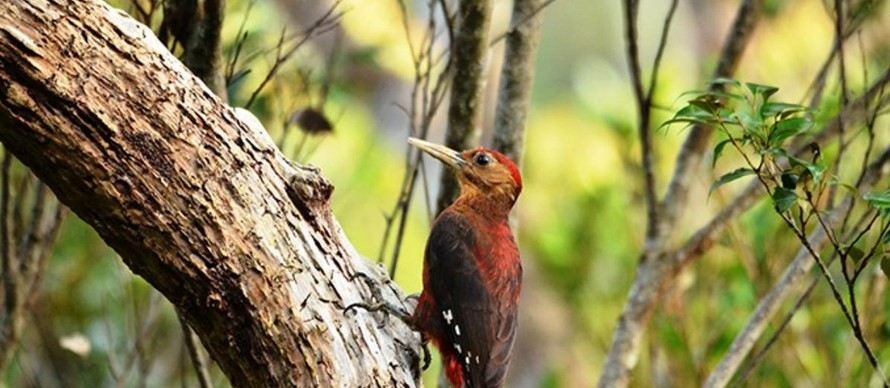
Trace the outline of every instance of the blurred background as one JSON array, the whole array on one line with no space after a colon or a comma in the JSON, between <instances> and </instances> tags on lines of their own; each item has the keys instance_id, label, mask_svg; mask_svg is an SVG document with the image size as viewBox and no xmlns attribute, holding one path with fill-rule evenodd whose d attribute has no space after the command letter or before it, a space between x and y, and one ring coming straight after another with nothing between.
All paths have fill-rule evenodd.
<instances>
[{"instance_id":1,"label":"blurred background","mask_svg":"<svg viewBox=\"0 0 890 388\"><path fill-rule=\"evenodd\" d=\"M636 112L626 64L621 5L616 1L556 0L545 9L522 170L525 187L516 209L519 240L526 270L518 351L511 373L511 387L589 387L595 384L642 251L645 221ZM336 8L343 13L339 26L309 39L256 97L250 108L292 160L317 166L334 185L333 211L353 244L366 257L390 267L394 239L382 250L387 218L397 202L406 168L409 121L403 108L409 104L415 75L409 41L416 46L427 27L428 1L344 0ZM78 386L165 387L197 385L175 313L169 303L140 278L134 276L92 230L71 214L65 221L39 289L28 312L24 335L2 380L8 386L74 387ZM732 222L716 246L679 276L652 317L633 386L692 386L701 384L748 318L760 297L768 291L800 245L765 201ZM820 284L744 385L761 387L866 386L873 375L828 289ZM819 0L767 0L762 20L740 66L736 78L779 87L776 100L801 103L834 42L831 2ZM683 92L705 89L740 0L681 0L669 37L655 97L654 122L657 126L685 104ZM282 33L307 29L334 4L329 0L228 0L224 34L226 56L240 55L229 90L230 105L243 107L275 62L275 46ZM429 203L438 189L440 166L428 160L410 209L395 278L408 294L420 292L423 249L431 222ZM849 88L856 94L890 63L890 11L878 0L858 38L850 40L847 59ZM742 185L733 183L708 196L708 188L717 176L739 165L741 159L727 154L714 170L693 178L695 187L678 236L688 236L715 214ZM863 313L878 359L889 367L886 280L879 270L868 269ZM670 1L642 1L639 29L644 74L648 74ZM655 131L656 178L662 193L673 171L674 158L686 132L674 127ZM491 47L482 145L489 145L503 45ZM319 134L301 131L291 118L309 110L322 114L333 127ZM493 36L509 28L511 1L494 0ZM436 116L428 139L441 143L445 128L444 115ZM825 101L838 101L838 85L829 79ZM878 141L889 141L885 120L878 120ZM437 364L424 375L427 386L435 386ZM212 375L215 386L229 386L215 366ZM112 0L112 5L133 13L130 1Z\"/></svg>"}]
</instances>

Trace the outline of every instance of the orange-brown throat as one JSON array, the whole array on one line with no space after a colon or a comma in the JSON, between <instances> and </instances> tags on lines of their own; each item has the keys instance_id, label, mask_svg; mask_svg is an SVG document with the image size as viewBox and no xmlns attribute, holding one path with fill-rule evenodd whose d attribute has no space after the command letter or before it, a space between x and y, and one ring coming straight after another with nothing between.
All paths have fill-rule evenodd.
<instances>
[{"instance_id":1,"label":"orange-brown throat","mask_svg":"<svg viewBox=\"0 0 890 388\"><path fill-rule=\"evenodd\" d=\"M516 198L515 194L502 191L497 188L489 190L480 189L477 185L461 183L461 194L452 206L458 210L474 212L484 216L493 220L506 220L511 210L515 203Z\"/></svg>"}]
</instances>

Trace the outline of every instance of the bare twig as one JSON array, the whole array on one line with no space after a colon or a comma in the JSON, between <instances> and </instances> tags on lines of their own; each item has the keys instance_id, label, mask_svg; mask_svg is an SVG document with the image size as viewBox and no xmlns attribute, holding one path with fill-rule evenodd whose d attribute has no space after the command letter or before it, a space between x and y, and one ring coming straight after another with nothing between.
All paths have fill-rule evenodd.
<instances>
[{"instance_id":1,"label":"bare twig","mask_svg":"<svg viewBox=\"0 0 890 388\"><path fill-rule=\"evenodd\" d=\"M654 152L652 144L651 127L651 119L652 101L656 85L660 63L666 45L672 19L677 7L678 1L672 1L664 22L661 36L654 63L648 91L644 90L639 56L637 24L638 0L626 0L624 3L627 56L638 113L639 138L641 145L641 156L644 181L644 196L647 208L646 250L659 250L656 245L660 239L657 227L659 223L659 210L654 173Z\"/></svg>"},{"instance_id":2,"label":"bare twig","mask_svg":"<svg viewBox=\"0 0 890 388\"><path fill-rule=\"evenodd\" d=\"M733 385L737 386L743 383L776 342L779 336L784 330L790 322L793 317L810 295L819 281L819 277L813 277L806 289L797 300L794 305L785 315L781 323L774 331L766 342L750 359L745 368L739 374ZM875 211L871 211L862 215L857 222L853 230L860 230L860 233L855 235L852 239L851 246L867 232L878 217L879 213ZM784 288L796 288L794 283L786 283L779 282L774 287L772 293ZM827 262L828 266L838 257L837 252L834 252ZM869 169L865 165L862 172L863 177ZM850 196L851 205L855 204L855 196ZM852 232L847 235L845 240L849 240ZM750 326L753 321L749 321ZM765 318L768 320L769 316Z\"/></svg>"},{"instance_id":3,"label":"bare twig","mask_svg":"<svg viewBox=\"0 0 890 388\"><path fill-rule=\"evenodd\" d=\"M452 18L444 0L430 0L428 4L430 11L427 27L419 47L415 47L411 38L407 10L402 2L398 2L402 12L402 21L413 61L415 77L409 107L404 110L409 120L409 134L415 137L426 138L433 120L447 93L452 65L450 49L443 50L442 54L436 54L436 38L439 28L435 18L436 8L440 9L447 21ZM421 174L426 182L426 175L422 168L422 159L420 153L409 147L406 153L406 169L399 196L392 211L385 216L386 223L377 262L382 262L384 257L393 227L397 225L394 247L392 251L389 271L390 277L394 276L400 255L410 203L413 197L418 174ZM450 22L446 22L445 30L450 38L452 35ZM429 190L425 191L429 209Z\"/></svg>"},{"instance_id":4,"label":"bare twig","mask_svg":"<svg viewBox=\"0 0 890 388\"><path fill-rule=\"evenodd\" d=\"M837 45L838 61L838 73L840 85L840 106L842 110L849 102L848 88L847 84L844 36L844 9L842 0L834 0L835 18L835 41ZM841 171L841 163L844 159L844 154L848 144L845 141L845 126L843 121L843 117L839 117L838 143L839 145L838 152L835 158L834 171ZM828 203L833 205L833 200L838 186L833 186L829 192ZM845 259L842 255L842 264L845 264Z\"/></svg>"},{"instance_id":5,"label":"bare twig","mask_svg":"<svg viewBox=\"0 0 890 388\"><path fill-rule=\"evenodd\" d=\"M244 30L246 23L257 0L249 0L239 27L234 45L234 51L227 64L225 72L225 77L226 85L232 85L234 73L239 60L243 48L248 36L248 32Z\"/></svg>"},{"instance_id":6,"label":"bare twig","mask_svg":"<svg viewBox=\"0 0 890 388\"><path fill-rule=\"evenodd\" d=\"M190 359L195 370L198 381L201 388L209 388L213 387L209 372L209 361L205 355L200 351L203 347L194 331L188 326L181 314L177 313L183 333L185 345Z\"/></svg>"},{"instance_id":7,"label":"bare twig","mask_svg":"<svg viewBox=\"0 0 890 388\"><path fill-rule=\"evenodd\" d=\"M14 240L11 234L12 227L10 214L11 192L11 173L12 155L9 151L5 151L0 168L0 271L2 271L3 289L3 304L0 313L0 366L5 367L17 338L16 320L18 319L20 305L19 284L21 280L19 276L19 264L12 246Z\"/></svg>"},{"instance_id":8,"label":"bare twig","mask_svg":"<svg viewBox=\"0 0 890 388\"><path fill-rule=\"evenodd\" d=\"M3 284L0 293L3 302L0 311L0 371L5 369L21 335L27 306L33 303L49 257L63 218L63 209L49 193L48 189L29 172L17 177L13 174L14 164L11 154L6 153L0 166L0 232L0 257L2 257L2 271L0 275ZM15 180L19 180L14 192L12 188Z\"/></svg>"},{"instance_id":9,"label":"bare twig","mask_svg":"<svg viewBox=\"0 0 890 388\"><path fill-rule=\"evenodd\" d=\"M332 4L326 12L322 15L309 27L302 32L293 37L285 39L283 34L275 49L276 53L276 57L272 66L266 74L258 87L252 92L250 97L243 107L248 110L255 101L259 94L276 75L283 65L295 54L298 49L310 39L316 36L330 31L337 26L343 14L343 11L337 11L341 3L339 0ZM287 49L283 46L293 41Z\"/></svg>"}]
</instances>

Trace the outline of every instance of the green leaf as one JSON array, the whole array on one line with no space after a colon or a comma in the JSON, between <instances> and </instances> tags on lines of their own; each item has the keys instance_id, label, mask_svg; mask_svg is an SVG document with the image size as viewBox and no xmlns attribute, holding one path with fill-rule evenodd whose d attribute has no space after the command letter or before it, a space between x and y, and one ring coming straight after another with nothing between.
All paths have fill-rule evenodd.
<instances>
[{"instance_id":1,"label":"green leaf","mask_svg":"<svg viewBox=\"0 0 890 388\"><path fill-rule=\"evenodd\" d=\"M691 104L682 108L675 114L673 118L662 123L661 127L663 127L678 123L706 125L712 125L715 121L715 116L711 113L708 112L697 106Z\"/></svg>"},{"instance_id":2,"label":"green leaf","mask_svg":"<svg viewBox=\"0 0 890 388\"><path fill-rule=\"evenodd\" d=\"M890 209L890 190L885 190L887 191L877 193L873 192L867 193L863 196L863 199L868 202L877 209L882 210L886 210Z\"/></svg>"},{"instance_id":3,"label":"green leaf","mask_svg":"<svg viewBox=\"0 0 890 388\"><path fill-rule=\"evenodd\" d=\"M880 265L882 271L889 279L890 277L890 255L885 255L882 259Z\"/></svg>"},{"instance_id":4,"label":"green leaf","mask_svg":"<svg viewBox=\"0 0 890 388\"><path fill-rule=\"evenodd\" d=\"M813 178L814 183L818 183L822 180L824 173L827 169L827 166L820 162L814 163L806 163L805 166L807 170Z\"/></svg>"},{"instance_id":5,"label":"green leaf","mask_svg":"<svg viewBox=\"0 0 890 388\"><path fill-rule=\"evenodd\" d=\"M775 207L778 212L784 212L790 209L797 201L798 197L795 191L791 190L781 187L779 187L773 192L772 197Z\"/></svg>"},{"instance_id":6,"label":"green leaf","mask_svg":"<svg viewBox=\"0 0 890 388\"><path fill-rule=\"evenodd\" d=\"M712 192L719 187L725 184L746 176L756 174L753 170L749 168L739 168L722 176L716 181L712 184L708 193Z\"/></svg>"},{"instance_id":7,"label":"green leaf","mask_svg":"<svg viewBox=\"0 0 890 388\"><path fill-rule=\"evenodd\" d=\"M781 175L782 187L791 190L795 189L799 180L800 176L794 173L786 172Z\"/></svg>"},{"instance_id":8,"label":"green leaf","mask_svg":"<svg viewBox=\"0 0 890 388\"><path fill-rule=\"evenodd\" d=\"M858 194L858 189L855 187L849 184L842 182L841 182L836 179L832 178L827 183L830 185L837 185L843 188L847 191L852 195L857 196Z\"/></svg>"},{"instance_id":9,"label":"green leaf","mask_svg":"<svg viewBox=\"0 0 890 388\"><path fill-rule=\"evenodd\" d=\"M764 102L768 100L770 96L771 96L778 91L778 88L771 86L753 83L746 83L747 88L750 90L752 94L757 95L761 95Z\"/></svg>"},{"instance_id":10,"label":"green leaf","mask_svg":"<svg viewBox=\"0 0 890 388\"><path fill-rule=\"evenodd\" d=\"M708 122L703 120L689 118L675 118L666 121L659 127L664 127L680 123L687 124L687 126L692 125L696 125L694 124L705 126L709 126L712 124Z\"/></svg>"},{"instance_id":11,"label":"green leaf","mask_svg":"<svg viewBox=\"0 0 890 388\"><path fill-rule=\"evenodd\" d=\"M886 245L889 244L890 244L890 230L888 230L883 236L881 242Z\"/></svg>"},{"instance_id":12,"label":"green leaf","mask_svg":"<svg viewBox=\"0 0 890 388\"><path fill-rule=\"evenodd\" d=\"M689 96L697 96L694 98L698 98L709 93L709 91L703 90L692 90L681 93L674 102L675 103L680 99Z\"/></svg>"},{"instance_id":13,"label":"green leaf","mask_svg":"<svg viewBox=\"0 0 890 388\"><path fill-rule=\"evenodd\" d=\"M718 159L721 155L724 149L727 144L731 143L731 140L727 139L717 143L717 144L714 149L712 161L712 169L714 168Z\"/></svg>"},{"instance_id":14,"label":"green leaf","mask_svg":"<svg viewBox=\"0 0 890 388\"><path fill-rule=\"evenodd\" d=\"M721 105L716 99L709 95L705 95L698 98L688 101L689 105L697 107L704 111L709 113L712 115L717 112Z\"/></svg>"},{"instance_id":15,"label":"green leaf","mask_svg":"<svg viewBox=\"0 0 890 388\"><path fill-rule=\"evenodd\" d=\"M703 119L712 119L716 116L704 109L694 104L692 104L690 100L689 105L688 105L681 109L675 114L675 118L681 117L685 117Z\"/></svg>"},{"instance_id":16,"label":"green leaf","mask_svg":"<svg viewBox=\"0 0 890 388\"><path fill-rule=\"evenodd\" d=\"M848 257L852 259L854 262L858 263L864 256L864 252L860 249L859 248L854 246L855 247L850 247L847 249L847 253Z\"/></svg>"},{"instance_id":17,"label":"green leaf","mask_svg":"<svg viewBox=\"0 0 890 388\"><path fill-rule=\"evenodd\" d=\"M707 95L714 99L718 99L735 100L740 102L745 101L745 96L733 93L720 91L710 91Z\"/></svg>"},{"instance_id":18,"label":"green leaf","mask_svg":"<svg viewBox=\"0 0 890 388\"><path fill-rule=\"evenodd\" d=\"M763 122L762 117L747 110L740 110L736 111L732 114L747 130L759 130L763 126Z\"/></svg>"},{"instance_id":19,"label":"green leaf","mask_svg":"<svg viewBox=\"0 0 890 388\"><path fill-rule=\"evenodd\" d=\"M804 112L808 111L807 107L801 105L781 102L766 102L761 108L761 115L765 117L772 117L781 114L786 114Z\"/></svg>"},{"instance_id":20,"label":"green leaf","mask_svg":"<svg viewBox=\"0 0 890 388\"><path fill-rule=\"evenodd\" d=\"M788 155L787 156L792 167L803 167L810 175L815 183L819 183L828 167L821 162L811 162Z\"/></svg>"},{"instance_id":21,"label":"green leaf","mask_svg":"<svg viewBox=\"0 0 890 388\"><path fill-rule=\"evenodd\" d=\"M788 119L777 121L772 127L769 135L768 144L772 147L780 146L786 139L807 131L812 128L814 124L813 120L808 117L794 117Z\"/></svg>"}]
</instances>

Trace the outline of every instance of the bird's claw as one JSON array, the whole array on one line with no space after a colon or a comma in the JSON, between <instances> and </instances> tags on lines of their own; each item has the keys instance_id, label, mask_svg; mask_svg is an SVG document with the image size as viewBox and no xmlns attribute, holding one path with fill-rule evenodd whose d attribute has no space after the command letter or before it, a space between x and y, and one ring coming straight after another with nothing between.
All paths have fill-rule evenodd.
<instances>
[{"instance_id":1,"label":"bird's claw","mask_svg":"<svg viewBox=\"0 0 890 388\"><path fill-rule=\"evenodd\" d=\"M344 309L344 314L356 308L361 308L370 312L382 312L397 317L414 331L417 331L415 326L411 319L411 315L403 308L386 302L386 300L383 296L383 292L378 281L367 274L358 271L352 278L353 280L359 278L363 279L368 287L373 297L379 302L372 304L363 303L361 302L351 304Z\"/></svg>"},{"instance_id":2,"label":"bird's claw","mask_svg":"<svg viewBox=\"0 0 890 388\"><path fill-rule=\"evenodd\" d=\"M431 354L429 350L428 343L428 338L424 335L421 343L423 351L423 361L422 370L425 371L428 369L431 363Z\"/></svg>"},{"instance_id":3,"label":"bird's claw","mask_svg":"<svg viewBox=\"0 0 890 388\"><path fill-rule=\"evenodd\" d=\"M410 315L402 308L383 302L370 304L359 302L351 304L344 309L344 313L349 313L349 311L357 308L361 308L370 312L383 312L387 314L395 316L405 323L410 327L412 327L410 320Z\"/></svg>"},{"instance_id":4,"label":"bird's claw","mask_svg":"<svg viewBox=\"0 0 890 388\"><path fill-rule=\"evenodd\" d=\"M428 345L429 341L427 336L420 331L413 320L410 314L403 308L386 302L382 290L378 281L367 274L359 272L354 275L352 279L362 278L368 287L374 299L380 302L371 304L360 302L351 304L344 309L344 313L348 314L350 310L360 308L370 312L383 312L386 314L394 316L403 322L413 331L421 333L421 342L423 353L423 359L422 370L427 370L431 363L431 354ZM405 300L417 299L419 295L410 295Z\"/></svg>"}]
</instances>

